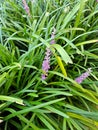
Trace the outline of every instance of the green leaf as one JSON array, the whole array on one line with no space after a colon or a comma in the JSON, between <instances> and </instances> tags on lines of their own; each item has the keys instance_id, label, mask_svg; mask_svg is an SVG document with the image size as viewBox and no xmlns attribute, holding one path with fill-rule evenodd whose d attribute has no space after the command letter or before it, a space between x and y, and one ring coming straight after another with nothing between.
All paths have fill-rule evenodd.
<instances>
[{"instance_id":1,"label":"green leaf","mask_svg":"<svg viewBox=\"0 0 98 130\"><path fill-rule=\"evenodd\" d=\"M65 77L67 77L67 74L66 69L65 69L61 59L59 56L56 56L57 60L61 70Z\"/></svg>"},{"instance_id":2,"label":"green leaf","mask_svg":"<svg viewBox=\"0 0 98 130\"><path fill-rule=\"evenodd\" d=\"M70 118L69 120L72 124L74 127L75 128L78 130L83 130L76 122L75 120L74 122L74 120Z\"/></svg>"},{"instance_id":3,"label":"green leaf","mask_svg":"<svg viewBox=\"0 0 98 130\"><path fill-rule=\"evenodd\" d=\"M35 106L29 107L24 109L17 112L15 112L11 114L6 117L5 116L5 120L7 120L11 118L20 114L26 113L34 110L40 108L45 107L45 106L53 104L61 101L65 99L66 98L62 98L58 99L46 102L47 103L42 103Z\"/></svg>"},{"instance_id":4,"label":"green leaf","mask_svg":"<svg viewBox=\"0 0 98 130\"><path fill-rule=\"evenodd\" d=\"M77 54L79 54L83 55L83 53L75 46L77 45L73 45L75 44L71 42L73 41L71 41L65 37L59 37L59 39L62 39L67 42L68 45L72 47L72 48L76 50Z\"/></svg>"},{"instance_id":5,"label":"green leaf","mask_svg":"<svg viewBox=\"0 0 98 130\"><path fill-rule=\"evenodd\" d=\"M50 111L59 115L65 118L69 118L69 116L63 112L55 108L50 106L48 106L44 107L50 110Z\"/></svg>"},{"instance_id":6,"label":"green leaf","mask_svg":"<svg viewBox=\"0 0 98 130\"><path fill-rule=\"evenodd\" d=\"M21 105L24 105L23 100L18 98L8 96L0 95L0 99L1 101L14 102Z\"/></svg>"},{"instance_id":7,"label":"green leaf","mask_svg":"<svg viewBox=\"0 0 98 130\"><path fill-rule=\"evenodd\" d=\"M67 52L62 48L64 47L61 47L61 46L57 44L54 44L50 46L54 48L59 52L59 53L66 64L68 63L72 63L72 61L70 57Z\"/></svg>"},{"instance_id":8,"label":"green leaf","mask_svg":"<svg viewBox=\"0 0 98 130\"><path fill-rule=\"evenodd\" d=\"M80 6L80 4L78 2L74 7L67 15L63 20L63 22L61 28L62 29L64 29L68 23L72 20L74 16L77 12Z\"/></svg>"},{"instance_id":9,"label":"green leaf","mask_svg":"<svg viewBox=\"0 0 98 130\"><path fill-rule=\"evenodd\" d=\"M49 130L55 130L53 127L42 115L38 114L37 115L37 116L45 125Z\"/></svg>"},{"instance_id":10,"label":"green leaf","mask_svg":"<svg viewBox=\"0 0 98 130\"><path fill-rule=\"evenodd\" d=\"M77 46L89 44L92 44L98 42L98 39L94 39L96 40L91 40L78 43L75 45Z\"/></svg>"},{"instance_id":11,"label":"green leaf","mask_svg":"<svg viewBox=\"0 0 98 130\"><path fill-rule=\"evenodd\" d=\"M7 74L5 71L1 76L0 74L0 87L5 83Z\"/></svg>"}]
</instances>

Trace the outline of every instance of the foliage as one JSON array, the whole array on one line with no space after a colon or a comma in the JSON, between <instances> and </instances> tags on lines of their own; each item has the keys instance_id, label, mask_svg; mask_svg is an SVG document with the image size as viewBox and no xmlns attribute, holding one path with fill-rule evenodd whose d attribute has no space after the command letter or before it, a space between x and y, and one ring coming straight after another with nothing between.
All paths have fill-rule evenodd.
<instances>
[{"instance_id":1,"label":"foliage","mask_svg":"<svg viewBox=\"0 0 98 130\"><path fill-rule=\"evenodd\" d=\"M98 74L97 70L98 54L98 4L95 0L32 0L27 0L27 4L30 10L30 17L24 8L23 4L21 0L5 0L1 1L0 8L0 130L9 130L13 129L20 130L97 130L98 128L98 80L97 76ZM42 70L42 65L45 53L46 47L48 47L51 51L50 69L46 80L41 80ZM74 79L80 75L89 68L92 68L92 74L80 84L76 83ZM50 43L52 39L51 36L54 26L56 30L55 39L56 43L52 45Z\"/></svg>"}]
</instances>

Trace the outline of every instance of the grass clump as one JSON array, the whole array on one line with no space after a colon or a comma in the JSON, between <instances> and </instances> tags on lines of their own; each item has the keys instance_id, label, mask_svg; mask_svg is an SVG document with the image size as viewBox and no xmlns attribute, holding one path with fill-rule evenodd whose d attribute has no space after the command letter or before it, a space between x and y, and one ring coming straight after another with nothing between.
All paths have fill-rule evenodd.
<instances>
[{"instance_id":1,"label":"grass clump","mask_svg":"<svg viewBox=\"0 0 98 130\"><path fill-rule=\"evenodd\" d=\"M63 1L55 0L26 0L28 1L22 0L5 0L0 3L0 130L9 130L13 129L20 130L97 130L98 128L98 80L97 76L98 74L97 70L98 54L98 28L98 9L97 11L98 5L97 1L93 0L61 0ZM81 84L74 80L81 75L81 73L84 79ZM87 72L89 67L92 70L87 77L83 75L86 70ZM42 75L46 75L45 79L42 79ZM48 58L48 62L43 63L43 60L47 61ZM49 53L46 52L47 48L49 49ZM55 28L55 34L52 33ZM45 70L44 67L48 67Z\"/></svg>"}]
</instances>

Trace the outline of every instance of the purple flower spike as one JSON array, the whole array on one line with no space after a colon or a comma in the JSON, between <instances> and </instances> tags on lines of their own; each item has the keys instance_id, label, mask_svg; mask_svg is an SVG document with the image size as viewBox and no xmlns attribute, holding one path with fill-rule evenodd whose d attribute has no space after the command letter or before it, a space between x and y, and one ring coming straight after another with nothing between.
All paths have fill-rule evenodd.
<instances>
[{"instance_id":1,"label":"purple flower spike","mask_svg":"<svg viewBox=\"0 0 98 130\"><path fill-rule=\"evenodd\" d=\"M43 73L41 77L43 81L44 80L46 79L48 75L48 71L50 68L50 60L51 52L49 48L46 48L46 51L44 60L42 66ZM51 40L50 44L54 44L55 42L55 40L54 39L56 30L55 27L51 35L52 40Z\"/></svg>"},{"instance_id":2,"label":"purple flower spike","mask_svg":"<svg viewBox=\"0 0 98 130\"><path fill-rule=\"evenodd\" d=\"M88 68L88 70L80 76L75 79L76 82L80 84L81 82L82 84L82 81L86 79L90 74L92 70L90 69L92 68Z\"/></svg>"},{"instance_id":3,"label":"purple flower spike","mask_svg":"<svg viewBox=\"0 0 98 130\"><path fill-rule=\"evenodd\" d=\"M49 68L50 70L50 57L51 53L49 48L46 48L46 51L44 60L42 66L43 74L42 75L42 79L45 80L48 74L47 75Z\"/></svg>"},{"instance_id":4,"label":"purple flower spike","mask_svg":"<svg viewBox=\"0 0 98 130\"><path fill-rule=\"evenodd\" d=\"M24 7L25 10L28 15L29 17L30 15L30 10L26 2L26 0L22 0Z\"/></svg>"}]
</instances>

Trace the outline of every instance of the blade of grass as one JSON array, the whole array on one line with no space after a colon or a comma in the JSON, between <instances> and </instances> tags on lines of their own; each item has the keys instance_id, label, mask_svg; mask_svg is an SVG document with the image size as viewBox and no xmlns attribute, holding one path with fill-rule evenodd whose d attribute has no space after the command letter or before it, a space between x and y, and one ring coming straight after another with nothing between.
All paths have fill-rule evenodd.
<instances>
[{"instance_id":1,"label":"blade of grass","mask_svg":"<svg viewBox=\"0 0 98 130\"><path fill-rule=\"evenodd\" d=\"M21 110L17 112L15 112L5 117L5 120L7 120L11 118L20 114L26 113L34 110L35 109L45 107L45 106L53 104L61 101L65 99L66 98L61 98L59 99L58 99L46 102L47 103L42 103L38 105L26 108L23 110Z\"/></svg>"},{"instance_id":2,"label":"blade of grass","mask_svg":"<svg viewBox=\"0 0 98 130\"><path fill-rule=\"evenodd\" d=\"M8 96L0 95L0 99L1 101L14 102L21 105L24 105L23 100L18 98Z\"/></svg>"}]
</instances>

